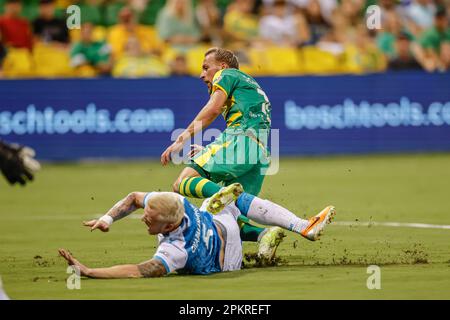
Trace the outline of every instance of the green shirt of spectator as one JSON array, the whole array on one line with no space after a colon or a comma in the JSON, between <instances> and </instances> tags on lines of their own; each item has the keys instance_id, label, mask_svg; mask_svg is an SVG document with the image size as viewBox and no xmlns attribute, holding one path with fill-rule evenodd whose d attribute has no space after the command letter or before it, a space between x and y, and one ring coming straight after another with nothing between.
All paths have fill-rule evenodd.
<instances>
[{"instance_id":1,"label":"green shirt of spectator","mask_svg":"<svg viewBox=\"0 0 450 320\"><path fill-rule=\"evenodd\" d=\"M436 27L432 27L432 28L425 31L419 41L420 45L425 49L431 49L437 53L440 53L441 44L445 42L450 42L450 28L448 28L441 32Z\"/></svg>"},{"instance_id":2,"label":"green shirt of spectator","mask_svg":"<svg viewBox=\"0 0 450 320\"><path fill-rule=\"evenodd\" d=\"M96 41L88 43L79 42L74 45L71 51L71 63L73 67L77 67L82 65L87 64L94 66L94 67L101 63L108 63L110 55L110 50L109 46L106 42L102 41Z\"/></svg>"},{"instance_id":3,"label":"green shirt of spectator","mask_svg":"<svg viewBox=\"0 0 450 320\"><path fill-rule=\"evenodd\" d=\"M377 47L386 55L391 59L391 58L395 58L397 55L395 45L397 38L393 33L389 32L383 32L378 35L376 39ZM408 38L411 41L415 41L414 37L411 33L404 30L400 33Z\"/></svg>"},{"instance_id":4,"label":"green shirt of spectator","mask_svg":"<svg viewBox=\"0 0 450 320\"><path fill-rule=\"evenodd\" d=\"M380 34L379 34L376 39L377 47L386 55L390 58L394 57L395 55L395 45L394 47L395 42L395 38L394 34L388 32L384 32Z\"/></svg>"}]
</instances>

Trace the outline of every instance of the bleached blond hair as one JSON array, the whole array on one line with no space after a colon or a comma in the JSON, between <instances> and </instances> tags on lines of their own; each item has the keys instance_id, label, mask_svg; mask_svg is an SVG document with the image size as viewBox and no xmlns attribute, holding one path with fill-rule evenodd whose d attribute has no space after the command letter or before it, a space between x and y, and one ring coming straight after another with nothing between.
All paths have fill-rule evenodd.
<instances>
[{"instance_id":1,"label":"bleached blond hair","mask_svg":"<svg viewBox=\"0 0 450 320\"><path fill-rule=\"evenodd\" d=\"M174 223L179 222L182 218L184 214L184 207L182 202L178 195L172 192L159 192L151 196L147 204L149 208L158 212L159 214L159 221L167 223Z\"/></svg>"}]
</instances>

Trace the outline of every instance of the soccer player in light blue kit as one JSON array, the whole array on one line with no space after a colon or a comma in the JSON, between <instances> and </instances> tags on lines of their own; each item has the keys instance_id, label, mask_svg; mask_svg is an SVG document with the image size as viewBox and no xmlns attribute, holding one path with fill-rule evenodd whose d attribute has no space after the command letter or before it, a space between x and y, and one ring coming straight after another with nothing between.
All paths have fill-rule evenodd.
<instances>
[{"instance_id":1,"label":"soccer player in light blue kit","mask_svg":"<svg viewBox=\"0 0 450 320\"><path fill-rule=\"evenodd\" d=\"M171 192L153 192L149 193L133 192L119 202L100 219L84 222L91 230L98 229L105 232L109 230L112 223L128 215L139 208L144 208L144 214L142 220L148 228L148 234L159 236L159 245L154 256L150 260L137 264L119 265L107 268L90 268L81 263L76 259L65 249L59 249L60 255L66 259L70 265L78 267L81 275L93 278L122 278L159 277L175 271L179 273L196 274L209 274L218 272L240 270L242 263L242 246L237 218L242 214L259 223L266 225L275 225L299 234L308 239L313 241L318 239L324 228L333 218L335 211L331 205L327 207L315 216L308 220L301 219L288 210L274 203L243 192L240 184L236 183L223 189L212 197L204 201L201 208L197 208L181 195Z\"/></svg>"}]
</instances>

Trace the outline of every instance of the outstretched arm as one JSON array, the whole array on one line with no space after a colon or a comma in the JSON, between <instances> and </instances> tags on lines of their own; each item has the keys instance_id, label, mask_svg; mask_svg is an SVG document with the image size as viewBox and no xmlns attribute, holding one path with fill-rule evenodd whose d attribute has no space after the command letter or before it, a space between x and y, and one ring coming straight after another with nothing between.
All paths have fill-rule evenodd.
<instances>
[{"instance_id":1,"label":"outstretched arm","mask_svg":"<svg viewBox=\"0 0 450 320\"><path fill-rule=\"evenodd\" d=\"M124 198L116 203L104 216L97 220L86 221L82 224L91 228L91 232L92 230L99 229L104 232L109 231L109 227L113 222L121 219L127 216L138 209L143 207L143 203L146 193L142 192L132 192Z\"/></svg>"},{"instance_id":2,"label":"outstretched arm","mask_svg":"<svg viewBox=\"0 0 450 320\"><path fill-rule=\"evenodd\" d=\"M226 94L221 90L216 90L211 96L208 102L201 110L187 128L180 134L175 142L165 150L161 156L161 162L164 166L170 161L171 157L171 153L175 152L179 152L183 147L186 141L187 141L193 136L205 128L206 128L221 114L223 106L226 102L227 98Z\"/></svg>"},{"instance_id":3,"label":"outstretched arm","mask_svg":"<svg viewBox=\"0 0 450 320\"><path fill-rule=\"evenodd\" d=\"M89 268L81 263L76 259L65 249L59 249L59 254L67 261L69 265L77 267L80 271L80 276L84 276L92 278L103 279L131 278L154 277L160 277L167 274L165 267L158 259L152 259L142 263L138 264L119 265L106 268Z\"/></svg>"}]
</instances>

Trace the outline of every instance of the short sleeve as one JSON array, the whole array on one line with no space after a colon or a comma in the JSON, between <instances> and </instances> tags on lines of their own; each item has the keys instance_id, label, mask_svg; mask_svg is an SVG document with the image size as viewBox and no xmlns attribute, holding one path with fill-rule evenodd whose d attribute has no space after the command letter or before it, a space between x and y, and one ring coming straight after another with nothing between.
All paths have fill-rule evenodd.
<instances>
[{"instance_id":1,"label":"short sleeve","mask_svg":"<svg viewBox=\"0 0 450 320\"><path fill-rule=\"evenodd\" d=\"M212 93L214 93L217 89L221 90L225 93L227 97L230 97L236 86L237 80L236 76L232 73L231 73L229 69L222 69L216 73L213 79L212 88Z\"/></svg>"},{"instance_id":2,"label":"short sleeve","mask_svg":"<svg viewBox=\"0 0 450 320\"><path fill-rule=\"evenodd\" d=\"M153 258L158 260L162 262L168 274L169 273L183 268L186 264L188 256L187 252L184 247L184 242L179 240L174 241L163 241L159 246Z\"/></svg>"}]
</instances>

